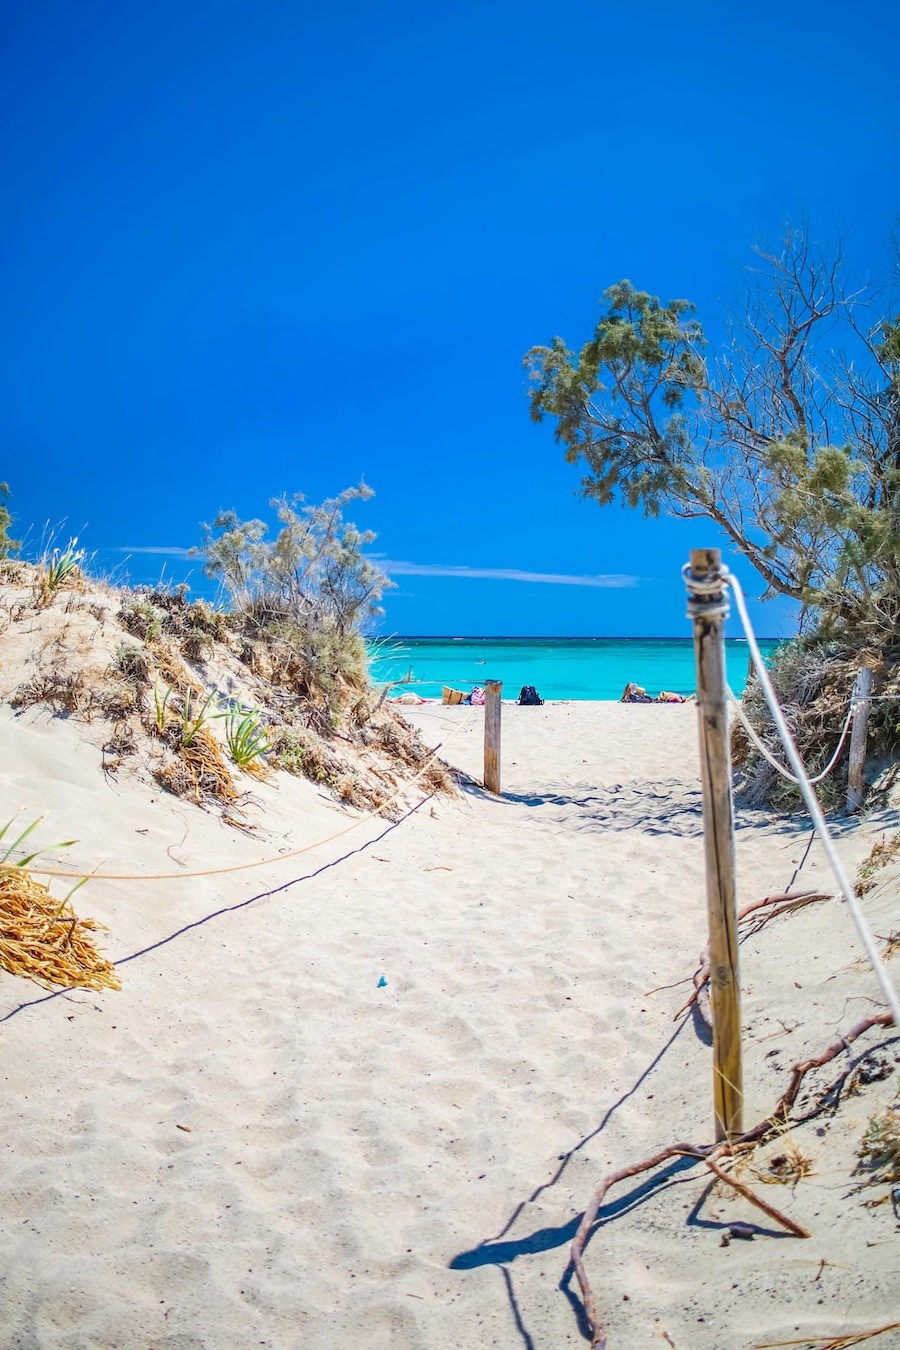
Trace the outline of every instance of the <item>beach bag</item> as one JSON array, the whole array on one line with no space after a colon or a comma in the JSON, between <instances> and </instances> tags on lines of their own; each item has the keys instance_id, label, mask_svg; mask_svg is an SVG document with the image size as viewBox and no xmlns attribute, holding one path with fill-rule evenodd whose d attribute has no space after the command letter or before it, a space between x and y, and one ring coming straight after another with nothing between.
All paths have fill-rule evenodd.
<instances>
[{"instance_id":1,"label":"beach bag","mask_svg":"<svg viewBox=\"0 0 900 1350\"><path fill-rule=\"evenodd\" d=\"M544 701L539 695L534 686L523 686L517 701L520 706L539 706L543 705Z\"/></svg>"},{"instance_id":2,"label":"beach bag","mask_svg":"<svg viewBox=\"0 0 900 1350\"><path fill-rule=\"evenodd\" d=\"M464 692L443 685L442 690L442 703L445 705L459 705L467 700L467 696Z\"/></svg>"},{"instance_id":3,"label":"beach bag","mask_svg":"<svg viewBox=\"0 0 900 1350\"><path fill-rule=\"evenodd\" d=\"M479 687L474 687L471 692L469 701L472 706L484 706L485 702L485 693L483 688Z\"/></svg>"}]
</instances>

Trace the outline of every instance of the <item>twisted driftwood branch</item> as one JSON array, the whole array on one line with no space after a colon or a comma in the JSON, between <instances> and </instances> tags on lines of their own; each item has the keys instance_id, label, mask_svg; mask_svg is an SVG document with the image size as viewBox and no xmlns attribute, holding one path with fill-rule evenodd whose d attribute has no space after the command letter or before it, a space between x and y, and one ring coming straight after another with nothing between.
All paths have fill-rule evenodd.
<instances>
[{"instance_id":1,"label":"twisted driftwood branch","mask_svg":"<svg viewBox=\"0 0 900 1350\"><path fill-rule=\"evenodd\" d=\"M745 1184L727 1172L711 1157L707 1156L704 1160L708 1166L720 1180L725 1182L770 1217L796 1236L802 1238L808 1238L812 1235L805 1227L790 1218L755 1193Z\"/></svg>"},{"instance_id":2,"label":"twisted driftwood branch","mask_svg":"<svg viewBox=\"0 0 900 1350\"><path fill-rule=\"evenodd\" d=\"M798 1236L809 1237L808 1231L773 1208L717 1165L717 1159L741 1152L783 1129L803 1081L809 1072L830 1062L873 1026L889 1027L893 1020L890 1012L868 1016L831 1044L819 1056L794 1064L788 1084L771 1114L737 1139L712 1145L699 1146L689 1143L676 1143L658 1152L648 1159L607 1175L596 1189L584 1213L570 1250L571 1260L581 1291L584 1310L591 1329L593 1350L607 1350L607 1335L598 1315L591 1286L583 1262L583 1251L601 1205L611 1187L628 1178L648 1171L679 1155L705 1162L718 1177L732 1186L764 1212ZM767 902L775 903L772 896L765 901L755 903L754 910Z\"/></svg>"},{"instance_id":3,"label":"twisted driftwood branch","mask_svg":"<svg viewBox=\"0 0 900 1350\"><path fill-rule=\"evenodd\" d=\"M832 897L831 893L815 891L793 893L785 892L773 894L752 902L738 912L738 928L743 924L751 932L756 933L770 920L783 914ZM687 1002L674 1016L675 1021L696 1002L700 1013L708 1027L712 1027L708 982L710 970L710 949L708 943L700 955L700 964L693 977L694 990ZM757 918L751 926L744 922L761 909L767 909L766 913Z\"/></svg>"}]
</instances>

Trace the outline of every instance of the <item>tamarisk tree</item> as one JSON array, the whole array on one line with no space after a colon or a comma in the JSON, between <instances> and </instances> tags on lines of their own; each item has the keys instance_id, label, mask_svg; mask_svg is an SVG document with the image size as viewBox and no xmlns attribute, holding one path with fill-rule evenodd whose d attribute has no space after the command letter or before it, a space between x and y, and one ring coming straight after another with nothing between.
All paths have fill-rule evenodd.
<instances>
[{"instance_id":1,"label":"tamarisk tree","mask_svg":"<svg viewBox=\"0 0 900 1350\"><path fill-rule=\"evenodd\" d=\"M0 482L0 558L5 557L11 552L19 548L19 542L11 538L9 534L9 528L12 523L12 516L8 508L7 503L11 495L7 482Z\"/></svg>"},{"instance_id":2,"label":"tamarisk tree","mask_svg":"<svg viewBox=\"0 0 900 1350\"><path fill-rule=\"evenodd\" d=\"M781 594L796 600L824 632L841 626L893 632L900 621L900 322L896 317L898 268L879 290L848 292L842 256L818 253L804 231L791 231L778 250L759 250L742 307L726 319L721 342L712 347L688 300L661 301L624 280L609 288L593 336L576 352L558 338L527 353L532 420L551 418L569 461L586 466L581 493L604 506L617 499L652 516L704 517L714 522L757 570L769 596Z\"/></svg>"},{"instance_id":3,"label":"tamarisk tree","mask_svg":"<svg viewBox=\"0 0 900 1350\"><path fill-rule=\"evenodd\" d=\"M263 623L287 619L310 635L333 632L341 638L359 631L371 617L381 612L377 604L390 579L362 552L376 538L372 532L362 531L342 517L344 510L353 500L366 500L374 494L364 482L319 505L305 505L302 495L272 500L281 528L273 540L266 540L267 524L260 520L241 521L232 510L221 512L211 526L204 524L201 554L205 557L204 573L222 582L236 610Z\"/></svg>"}]
</instances>

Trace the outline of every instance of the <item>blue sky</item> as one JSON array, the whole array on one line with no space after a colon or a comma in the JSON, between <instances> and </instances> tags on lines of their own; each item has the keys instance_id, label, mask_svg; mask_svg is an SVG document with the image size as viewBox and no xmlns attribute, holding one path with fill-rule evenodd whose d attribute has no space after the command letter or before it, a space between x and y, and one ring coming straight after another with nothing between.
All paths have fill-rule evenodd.
<instances>
[{"instance_id":1,"label":"blue sky","mask_svg":"<svg viewBox=\"0 0 900 1350\"><path fill-rule=\"evenodd\" d=\"M52 3L6 0L0 30L0 268L6 320L0 333L0 476L11 483L18 530L64 520L105 566L129 556L134 580L178 579L196 565L180 556L221 507L263 516L270 496L298 491L317 501L364 477L378 494L355 517L379 536L375 549L396 565L383 630L402 633L678 635L687 632L679 570L690 546L718 542L705 524L643 521L635 512L583 503L550 428L530 424L520 363L526 349L559 333L574 345L589 336L603 289L623 276L664 297L689 296L707 321L739 288L751 245L805 215L818 238L841 232L860 276L879 271L898 212L896 73L900 8L879 1L680 6L577 0L556 8L530 0L398 0L330 7L259 0ZM790 616L776 605L754 611L764 634L789 630Z\"/></svg>"}]
</instances>

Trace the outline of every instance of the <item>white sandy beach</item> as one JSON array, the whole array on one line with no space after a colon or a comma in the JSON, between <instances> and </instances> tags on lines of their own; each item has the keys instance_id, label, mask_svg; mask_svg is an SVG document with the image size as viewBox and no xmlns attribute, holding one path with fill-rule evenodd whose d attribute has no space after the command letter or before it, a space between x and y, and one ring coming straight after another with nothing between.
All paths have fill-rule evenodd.
<instances>
[{"instance_id":1,"label":"white sandy beach","mask_svg":"<svg viewBox=\"0 0 900 1350\"><path fill-rule=\"evenodd\" d=\"M504 711L503 800L469 787L458 799L436 796L395 826L378 818L307 854L246 872L162 881L90 881L74 903L109 926L104 945L116 960L152 948L119 968L122 992L43 994L36 986L0 973L5 1108L0 1196L0 1345L6 1350L220 1350L367 1347L555 1350L584 1343L571 1284L560 1288L577 1219L601 1175L679 1139L711 1139L711 1053L691 1021L673 1038L686 986L648 993L692 974L705 939L705 900L694 708L567 703ZM856 1144L873 1110L896 1095L896 1072L794 1133L815 1171L794 1187L760 1185L769 1200L812 1229L809 1241L786 1236L741 1198L713 1190L697 1167L654 1194L643 1177L614 1191L585 1257L614 1350L723 1350L871 1326L900 1317L900 1255L890 1203L867 1209L852 1172ZM0 709L2 815L45 816L38 842L79 839L64 861L72 869L174 874L278 855L340 830L356 816L292 777L253 785L255 839L146 784L105 776L86 729L35 707L18 716ZM748 1121L769 1113L794 1061L819 1051L872 1008L877 985L859 960L850 916L829 902L777 921L742 947ZM785 888L808 842L804 823L739 818L739 903ZM428 742L473 777L480 777L482 710L431 706L409 714ZM854 865L884 830L882 817L848 826L840 845ZM876 888L865 901L876 933L897 926L896 888ZM832 886L816 844L797 885ZM758 1226L754 1240L721 1245L723 1225L740 1219ZM860 1054L881 1040L891 1068L900 1056L897 1036L883 1032L858 1043ZM281 886L280 892L176 935L210 913ZM840 1062L815 1076L819 1088L838 1076ZM900 1346L897 1331L873 1343Z\"/></svg>"}]
</instances>

